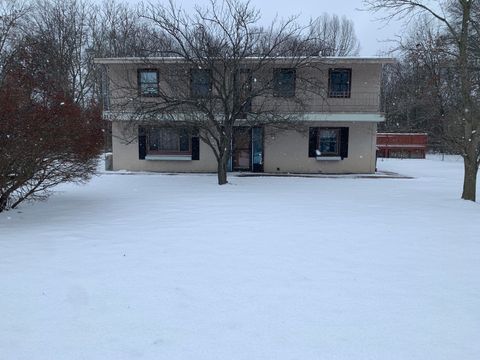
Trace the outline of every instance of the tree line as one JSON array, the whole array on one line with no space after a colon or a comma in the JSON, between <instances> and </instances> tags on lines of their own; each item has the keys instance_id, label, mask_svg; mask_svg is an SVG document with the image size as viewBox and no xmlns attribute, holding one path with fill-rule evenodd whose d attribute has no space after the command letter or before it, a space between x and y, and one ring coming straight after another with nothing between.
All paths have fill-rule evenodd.
<instances>
[{"instance_id":1,"label":"tree line","mask_svg":"<svg viewBox=\"0 0 480 360\"><path fill-rule=\"evenodd\" d=\"M431 148L441 152L461 155L464 160L464 181L462 195L463 199L475 201L478 169L480 161L480 0L417 1L408 0L364 0L368 10L384 14L384 21L395 19L405 20L408 25L406 35L400 38L395 49L399 59L398 63L385 69L383 80L383 105L386 115L386 122L380 125L380 130L393 131L421 131L429 134Z\"/></svg>"}]
</instances>

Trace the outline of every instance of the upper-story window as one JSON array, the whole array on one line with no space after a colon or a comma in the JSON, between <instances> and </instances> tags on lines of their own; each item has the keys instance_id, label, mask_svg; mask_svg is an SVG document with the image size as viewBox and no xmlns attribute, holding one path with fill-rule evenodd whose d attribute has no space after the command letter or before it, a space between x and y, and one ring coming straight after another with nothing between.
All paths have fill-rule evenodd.
<instances>
[{"instance_id":1,"label":"upper-story window","mask_svg":"<svg viewBox=\"0 0 480 360\"><path fill-rule=\"evenodd\" d=\"M351 78L352 70L345 68L337 68L333 69L329 69L329 85L328 96L331 98L350 98L351 94Z\"/></svg>"},{"instance_id":2,"label":"upper-story window","mask_svg":"<svg viewBox=\"0 0 480 360\"><path fill-rule=\"evenodd\" d=\"M211 78L212 74L210 69L191 69L190 77L191 81L191 89L190 87L191 96L195 98L205 98L210 96L212 88L211 85Z\"/></svg>"},{"instance_id":3,"label":"upper-story window","mask_svg":"<svg viewBox=\"0 0 480 360\"><path fill-rule=\"evenodd\" d=\"M158 71L154 69L144 69L142 70L138 70L138 88L140 96L159 96L159 88Z\"/></svg>"},{"instance_id":4,"label":"upper-story window","mask_svg":"<svg viewBox=\"0 0 480 360\"><path fill-rule=\"evenodd\" d=\"M295 97L295 87L296 73L295 69L289 68L283 68L281 69L274 69L273 77L273 95L276 97Z\"/></svg>"}]
</instances>

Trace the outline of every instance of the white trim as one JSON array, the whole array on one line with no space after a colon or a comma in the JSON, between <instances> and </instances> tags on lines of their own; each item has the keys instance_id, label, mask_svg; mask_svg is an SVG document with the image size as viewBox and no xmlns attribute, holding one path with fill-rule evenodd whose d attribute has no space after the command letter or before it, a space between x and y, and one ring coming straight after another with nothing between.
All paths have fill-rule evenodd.
<instances>
[{"instance_id":1,"label":"white trim","mask_svg":"<svg viewBox=\"0 0 480 360\"><path fill-rule=\"evenodd\" d=\"M389 136L393 135L394 136L398 135L403 136L409 136L424 135L428 135L428 133L400 133L402 132L397 133L389 132L391 133L380 132L376 134L378 135L376 136Z\"/></svg>"},{"instance_id":2,"label":"white trim","mask_svg":"<svg viewBox=\"0 0 480 360\"><path fill-rule=\"evenodd\" d=\"M302 120L308 122L373 122L377 123L385 121L384 115L377 113L305 113L299 118Z\"/></svg>"},{"instance_id":3,"label":"white trim","mask_svg":"<svg viewBox=\"0 0 480 360\"><path fill-rule=\"evenodd\" d=\"M108 110L103 112L103 119L109 121L121 121L144 122L148 124L150 122L168 122L179 121L179 122L187 120L191 121L194 120L199 121L203 121L207 119L203 114L199 113L186 113L176 112L172 114L150 113L146 113L127 111L114 111Z\"/></svg>"},{"instance_id":4,"label":"white trim","mask_svg":"<svg viewBox=\"0 0 480 360\"><path fill-rule=\"evenodd\" d=\"M192 156L190 155L146 155L144 160L163 161L190 161L192 160Z\"/></svg>"},{"instance_id":5,"label":"white trim","mask_svg":"<svg viewBox=\"0 0 480 360\"><path fill-rule=\"evenodd\" d=\"M425 144L404 144L406 145L398 144L377 144L377 147L384 149L391 148L426 148L427 145Z\"/></svg>"},{"instance_id":6,"label":"white trim","mask_svg":"<svg viewBox=\"0 0 480 360\"><path fill-rule=\"evenodd\" d=\"M292 116L292 121L297 121L314 122L368 122L377 123L385 121L384 115L379 113L320 113L310 112L312 113L294 114L285 113L285 117ZM110 121L160 121L181 121L188 117L190 119L197 114L180 113L176 113L170 116L159 114L153 114L143 115L139 113L123 111L103 111L103 119ZM194 119L197 121L202 121L205 117L200 114Z\"/></svg>"},{"instance_id":7,"label":"white trim","mask_svg":"<svg viewBox=\"0 0 480 360\"><path fill-rule=\"evenodd\" d=\"M339 156L317 156L316 159L318 161L339 161L343 159Z\"/></svg>"}]
</instances>

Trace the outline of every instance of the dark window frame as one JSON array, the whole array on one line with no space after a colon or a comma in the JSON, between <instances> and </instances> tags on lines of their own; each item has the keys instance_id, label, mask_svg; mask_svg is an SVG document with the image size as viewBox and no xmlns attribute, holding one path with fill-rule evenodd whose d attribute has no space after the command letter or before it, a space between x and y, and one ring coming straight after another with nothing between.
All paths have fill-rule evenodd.
<instances>
[{"instance_id":1,"label":"dark window frame","mask_svg":"<svg viewBox=\"0 0 480 360\"><path fill-rule=\"evenodd\" d=\"M336 151L334 152L321 153L318 157L336 157L340 156L341 152L341 127L318 127L317 130L317 143L316 150L320 150L321 142L321 132L324 131L335 131L336 135Z\"/></svg>"},{"instance_id":2,"label":"dark window frame","mask_svg":"<svg viewBox=\"0 0 480 360\"><path fill-rule=\"evenodd\" d=\"M273 97L291 98L295 97L296 89L296 68L273 68ZM277 76L283 73L293 73L293 83L289 89L287 90L278 87L281 86L280 81L277 80Z\"/></svg>"},{"instance_id":3,"label":"dark window frame","mask_svg":"<svg viewBox=\"0 0 480 360\"><path fill-rule=\"evenodd\" d=\"M137 80L138 92L139 96L146 97L158 97L160 92L159 85L159 73L158 69L146 68L142 69L137 69ZM142 90L141 73L143 73L144 72L155 73L156 75L156 82L154 83L145 83L148 84L156 84L156 89L155 87L156 92L152 94L153 93L144 93Z\"/></svg>"},{"instance_id":4,"label":"dark window frame","mask_svg":"<svg viewBox=\"0 0 480 360\"><path fill-rule=\"evenodd\" d=\"M349 154L350 132L350 127L332 126L319 126L315 127L309 127L308 153L308 157L313 158L317 158L317 160L321 160L322 158L335 157L340 157L341 160L348 158ZM339 144L337 148L339 151L338 156L331 153L323 154L318 154L320 149L319 142L319 131L322 129L338 129L340 137L338 143Z\"/></svg>"},{"instance_id":5,"label":"dark window frame","mask_svg":"<svg viewBox=\"0 0 480 360\"><path fill-rule=\"evenodd\" d=\"M196 99L206 99L212 96L212 70L210 69L199 69L191 68L190 71L190 97ZM209 82L208 85L208 93L205 95L200 94L195 92L193 87L194 83L193 79L194 77L193 73L197 71L200 72L208 72L209 76L208 77Z\"/></svg>"},{"instance_id":6,"label":"dark window frame","mask_svg":"<svg viewBox=\"0 0 480 360\"><path fill-rule=\"evenodd\" d=\"M352 73L352 69L350 68L330 68L329 70L328 81L328 97L331 98L350 98L351 96ZM347 73L348 75L348 81L347 88L346 90L338 91L332 89L333 86L332 81L332 74L334 74L335 73Z\"/></svg>"},{"instance_id":7,"label":"dark window frame","mask_svg":"<svg viewBox=\"0 0 480 360\"><path fill-rule=\"evenodd\" d=\"M148 127L146 133L146 154L155 155L192 155L192 137L186 129L175 129L167 127L158 126ZM151 139L151 131L160 131L162 130L169 130L176 134L178 138L177 139L177 145L178 150L152 150L150 141ZM188 140L188 150L181 150L181 143L182 131L184 131L183 136L186 136Z\"/></svg>"}]
</instances>

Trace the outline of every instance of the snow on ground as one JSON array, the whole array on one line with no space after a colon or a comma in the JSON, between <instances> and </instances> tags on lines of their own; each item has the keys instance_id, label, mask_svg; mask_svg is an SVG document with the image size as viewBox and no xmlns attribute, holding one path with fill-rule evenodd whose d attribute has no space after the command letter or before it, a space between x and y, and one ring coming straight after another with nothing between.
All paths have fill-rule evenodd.
<instances>
[{"instance_id":1,"label":"snow on ground","mask_svg":"<svg viewBox=\"0 0 480 360\"><path fill-rule=\"evenodd\" d=\"M100 359L188 359L203 360L302 359L419 359L480 359L480 204L459 200L462 176L461 162L430 160L379 160L379 168L417 177L413 179L231 178L231 185L216 187L214 175L101 175L85 186L63 185L48 202L32 204L0 215L0 360Z\"/></svg>"}]
</instances>

